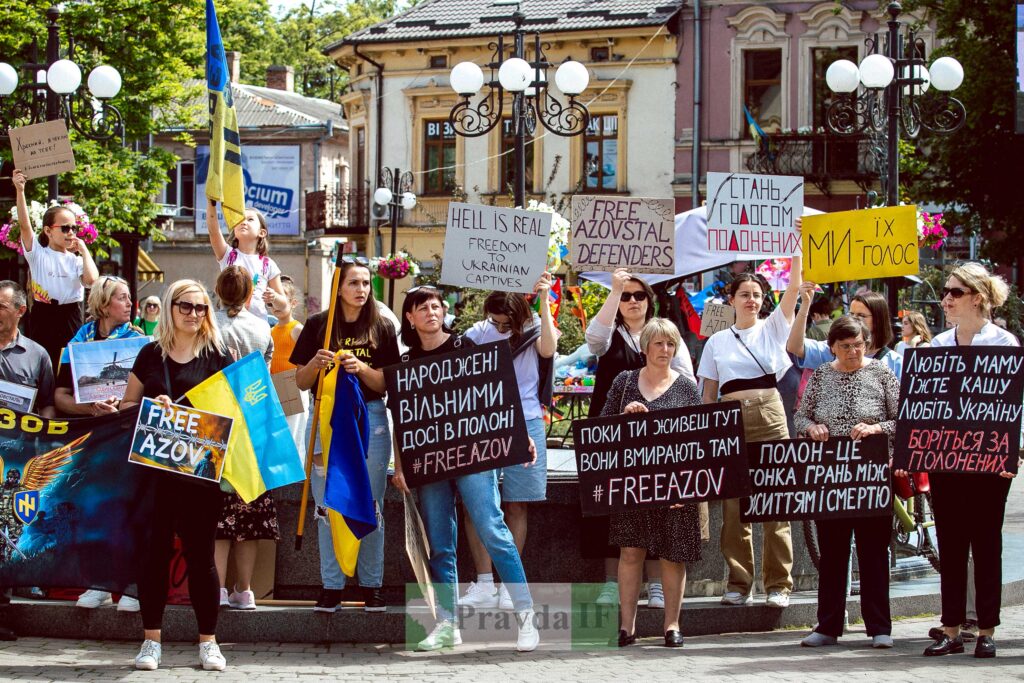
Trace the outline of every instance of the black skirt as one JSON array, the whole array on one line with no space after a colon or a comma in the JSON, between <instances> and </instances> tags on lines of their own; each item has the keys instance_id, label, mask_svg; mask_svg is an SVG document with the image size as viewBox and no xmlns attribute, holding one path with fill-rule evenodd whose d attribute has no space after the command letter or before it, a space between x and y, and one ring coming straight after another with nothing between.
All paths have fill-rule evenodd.
<instances>
[{"instance_id":1,"label":"black skirt","mask_svg":"<svg viewBox=\"0 0 1024 683\"><path fill-rule=\"evenodd\" d=\"M675 563L694 562L701 560L701 545L699 515L697 505L687 504L680 508L665 508L628 511L612 515L610 522L609 542L620 547L644 548L649 553Z\"/></svg>"}]
</instances>

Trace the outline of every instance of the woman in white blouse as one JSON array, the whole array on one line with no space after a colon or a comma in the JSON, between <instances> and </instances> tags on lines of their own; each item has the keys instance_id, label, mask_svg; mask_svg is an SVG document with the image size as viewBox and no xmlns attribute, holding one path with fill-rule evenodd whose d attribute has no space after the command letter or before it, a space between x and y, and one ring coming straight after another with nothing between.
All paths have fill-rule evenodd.
<instances>
[{"instance_id":1,"label":"woman in white blouse","mask_svg":"<svg viewBox=\"0 0 1024 683\"><path fill-rule=\"evenodd\" d=\"M802 263L799 255L794 255L791 266L791 279L780 303L766 320L757 317L769 290L764 281L749 273L738 275L728 286L729 302L736 310L736 324L715 334L706 342L696 375L704 380L703 403L732 400L740 400L747 443L789 438L786 416L777 383L792 365L786 349L802 278ZM723 522L720 547L729 569L728 585L722 599L722 604L745 605L753 602L754 562L751 525L740 523L739 499L723 500ZM790 524L786 522L767 522L763 524L764 540L762 568L768 606L780 608L787 607L793 584L791 574L793 559Z\"/></svg>"}]
</instances>

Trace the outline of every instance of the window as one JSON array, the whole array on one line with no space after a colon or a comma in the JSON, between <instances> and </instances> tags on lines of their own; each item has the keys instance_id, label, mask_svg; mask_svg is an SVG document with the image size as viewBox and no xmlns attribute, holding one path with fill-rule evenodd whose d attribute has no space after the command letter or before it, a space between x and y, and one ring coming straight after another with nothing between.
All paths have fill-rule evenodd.
<instances>
[{"instance_id":1,"label":"window","mask_svg":"<svg viewBox=\"0 0 1024 683\"><path fill-rule=\"evenodd\" d=\"M428 120L423 121L424 127L423 150L424 194L446 194L452 192L455 188L456 135L448 120Z\"/></svg>"},{"instance_id":2,"label":"window","mask_svg":"<svg viewBox=\"0 0 1024 683\"><path fill-rule=\"evenodd\" d=\"M590 50L590 60L593 62L609 61L610 57L610 51L609 47L592 47Z\"/></svg>"},{"instance_id":3,"label":"window","mask_svg":"<svg viewBox=\"0 0 1024 683\"><path fill-rule=\"evenodd\" d=\"M827 112L833 101L833 94L827 85L825 75L829 66L837 60L843 59L851 61L856 64L858 60L858 50L856 46L845 46L834 48L812 48L811 53L813 66L812 85L812 124L815 131L821 128L827 128Z\"/></svg>"},{"instance_id":4,"label":"window","mask_svg":"<svg viewBox=\"0 0 1024 683\"><path fill-rule=\"evenodd\" d=\"M433 55L429 57L429 68L434 69L446 69L448 65L448 59L446 55Z\"/></svg>"},{"instance_id":5,"label":"window","mask_svg":"<svg viewBox=\"0 0 1024 683\"><path fill-rule=\"evenodd\" d=\"M782 51L777 49L749 50L744 52L743 89L743 101L752 118L765 132L779 131L782 126ZM743 114L741 124L741 130L748 129L748 122Z\"/></svg>"},{"instance_id":6,"label":"window","mask_svg":"<svg viewBox=\"0 0 1024 683\"><path fill-rule=\"evenodd\" d=\"M180 161L176 167L169 170L168 175L168 182L164 189L161 203L166 205L174 210L174 215L181 216L195 216L195 166L193 161Z\"/></svg>"},{"instance_id":7,"label":"window","mask_svg":"<svg viewBox=\"0 0 1024 683\"><path fill-rule=\"evenodd\" d=\"M515 145L515 137L513 123L511 118L504 118L502 124L502 131L501 146L499 186L497 190L502 193L512 192L515 186L516 170L514 149ZM525 184L526 192L534 192L534 147L533 140L528 138L525 147Z\"/></svg>"},{"instance_id":8,"label":"window","mask_svg":"<svg viewBox=\"0 0 1024 683\"><path fill-rule=\"evenodd\" d=\"M617 191L618 152L618 116L614 114L593 114L584 133L584 189L597 192Z\"/></svg>"}]
</instances>

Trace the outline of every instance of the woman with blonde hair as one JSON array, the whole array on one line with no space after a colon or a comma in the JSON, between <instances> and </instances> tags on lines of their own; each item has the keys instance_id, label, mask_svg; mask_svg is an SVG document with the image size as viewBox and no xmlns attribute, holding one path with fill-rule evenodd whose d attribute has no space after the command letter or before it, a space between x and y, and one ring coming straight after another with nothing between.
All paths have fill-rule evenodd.
<instances>
[{"instance_id":1,"label":"woman with blonde hair","mask_svg":"<svg viewBox=\"0 0 1024 683\"><path fill-rule=\"evenodd\" d=\"M220 584L214 560L214 546L222 499L221 491L217 483L147 468L146 474L150 479L154 509L150 543L140 564L138 584L145 639L135 661L136 669L155 670L160 664L162 618L167 599L170 562L175 532L181 539L183 554L188 566L189 596L198 622L200 663L205 670L223 670L227 664L215 640L219 603ZM201 284L192 280L180 280L171 284L164 293L157 340L143 347L136 358L121 405L122 409L136 406L147 396L167 407L204 380L228 366L232 361L225 351L208 294Z\"/></svg>"},{"instance_id":2,"label":"woman with blonde hair","mask_svg":"<svg viewBox=\"0 0 1024 683\"><path fill-rule=\"evenodd\" d=\"M902 339L897 345L895 350L900 356L904 355L906 349L927 346L931 343L932 335L923 314L916 311L905 311L901 320L902 326L901 335Z\"/></svg>"},{"instance_id":3,"label":"woman with blonde hair","mask_svg":"<svg viewBox=\"0 0 1024 683\"><path fill-rule=\"evenodd\" d=\"M140 314L134 319L133 324L144 332L148 336L154 335L156 328L158 324L161 310L161 306L159 297L152 295L145 298L140 304Z\"/></svg>"}]
</instances>

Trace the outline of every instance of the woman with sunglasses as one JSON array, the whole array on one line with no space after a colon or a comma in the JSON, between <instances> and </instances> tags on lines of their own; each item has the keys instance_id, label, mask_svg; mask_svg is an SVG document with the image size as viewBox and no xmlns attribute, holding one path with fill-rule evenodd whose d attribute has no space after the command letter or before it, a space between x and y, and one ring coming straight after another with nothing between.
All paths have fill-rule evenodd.
<instances>
[{"instance_id":1,"label":"woman with sunglasses","mask_svg":"<svg viewBox=\"0 0 1024 683\"><path fill-rule=\"evenodd\" d=\"M641 330L654 316L654 292L647 282L621 268L613 272L611 279L611 290L602 307L589 323L585 336L589 351L599 358L593 393L590 401L588 417L600 416L613 381L620 373L644 367L645 361L640 342ZM606 582L596 600L600 604L613 604L618 600L617 571L619 548L608 543L609 520L607 516L582 518L581 539L581 555L589 559L604 558ZM664 608L664 594L660 580L660 566L657 559L648 559L647 564L649 581L648 590L648 607ZM671 369L695 383L695 378L691 359L684 346L672 360Z\"/></svg>"},{"instance_id":2,"label":"woman with sunglasses","mask_svg":"<svg viewBox=\"0 0 1024 683\"><path fill-rule=\"evenodd\" d=\"M15 170L12 175L15 191L21 243L32 279L31 294L33 302L29 319L28 336L45 348L50 356L53 367L57 369L62 350L83 323L82 308L85 287L91 286L100 275L86 244L77 238L76 216L69 209L59 206L50 207L44 214L42 234L37 236L30 221L25 194L27 179L21 171Z\"/></svg>"},{"instance_id":3,"label":"woman with sunglasses","mask_svg":"<svg viewBox=\"0 0 1024 683\"><path fill-rule=\"evenodd\" d=\"M161 625L168 592L169 568L175 533L181 539L183 554L188 567L189 596L198 624L200 662L204 670L223 670L227 664L215 640L219 606L220 584L214 558L216 531L222 504L222 492L216 483L147 468L145 475L150 477L154 511L150 542L141 563L138 578L139 595L145 639L135 661L136 669L153 670L159 666L161 655ZM164 293L157 339L140 350L129 377L127 389L121 404L122 410L134 407L146 396L166 405L179 402L186 392L231 364L232 360L224 348L208 294L201 284L192 280L180 280L171 284Z\"/></svg>"},{"instance_id":4,"label":"woman with sunglasses","mask_svg":"<svg viewBox=\"0 0 1024 683\"><path fill-rule=\"evenodd\" d=\"M133 320L133 324L137 327L142 330L145 335L150 336L154 335L159 321L161 308L158 296L147 296L141 304L140 315Z\"/></svg>"},{"instance_id":5,"label":"woman with sunglasses","mask_svg":"<svg viewBox=\"0 0 1024 683\"><path fill-rule=\"evenodd\" d=\"M546 435L541 396L550 397L552 373L547 374L546 387L542 383L542 363L553 365L558 336L548 303L552 281L550 273L544 272L535 284L534 291L541 303L539 319L535 316L524 294L505 292L491 292L484 301L485 320L475 323L466 333L466 337L478 345L508 339L513 352L513 362L527 429L537 451L535 464L528 468L513 466L494 471L494 475L501 480L501 488L507 522L521 556L526 541L528 502L546 500L547 469L546 462ZM467 536L477 573L477 580L470 585L460 604L480 608L513 609L515 602L504 585L498 590L493 581L491 560L469 517L467 521ZM503 576L504 581L513 580Z\"/></svg>"},{"instance_id":6,"label":"woman with sunglasses","mask_svg":"<svg viewBox=\"0 0 1024 683\"><path fill-rule=\"evenodd\" d=\"M974 655L979 658L996 657L994 630L999 624L1002 578L1002 529L1006 500L1014 473L988 474L945 472L931 472L929 477L938 543L942 551L941 593L942 609L942 629L934 643L924 650L924 656L938 656L964 652L964 644L960 629L967 616L968 557L973 557L978 635ZM981 264L970 262L953 269L943 289L941 303L947 318L955 327L938 334L932 341L932 347L971 346L1021 346L1015 335L991 323L992 311L1007 301L1010 289L1002 278L992 274ZM970 505L970 515L964 512L965 503ZM906 476L906 471L896 471L897 476Z\"/></svg>"},{"instance_id":7,"label":"woman with sunglasses","mask_svg":"<svg viewBox=\"0 0 1024 683\"><path fill-rule=\"evenodd\" d=\"M519 553L502 513L497 483L493 472L485 471L456 478L424 485L417 489L419 507L431 552L429 562L431 577L437 590L438 620L434 629L415 649L429 651L461 644L461 635L454 621L458 583L456 545L458 533L456 494L460 497L489 555L493 558L504 581L515 594L514 605L519 626L517 649L524 652L535 649L540 638L533 622L532 601ZM468 339L456 337L444 324L445 311L441 292L434 287L422 286L408 290L402 309L402 340L409 349L401 360L415 360L446 353L474 345ZM404 493L409 491L402 473L400 459L396 452L395 486Z\"/></svg>"},{"instance_id":8,"label":"woman with sunglasses","mask_svg":"<svg viewBox=\"0 0 1024 683\"><path fill-rule=\"evenodd\" d=\"M322 348L327 330L327 311L309 316L289 360L297 366L296 383L300 390L315 389L319 372L339 362L342 369L358 379L369 417L369 437L367 464L371 489L378 511L378 528L361 540L357 562L358 577L366 612L385 612L387 607L381 590L384 568L384 546L383 499L387 482L387 470L392 454L392 439L383 398L386 388L382 368L400 361L395 327L382 316L372 292L369 266L365 259L346 260L341 265L340 281L328 349ZM315 611L335 612L347 579L336 562L328 517L317 515L323 589ZM311 481L316 504L322 507L326 481L326 474L322 457L315 453Z\"/></svg>"},{"instance_id":9,"label":"woman with sunglasses","mask_svg":"<svg viewBox=\"0 0 1024 683\"><path fill-rule=\"evenodd\" d=\"M738 274L727 287L729 302L736 311L736 324L713 335L706 342L697 373L703 380L703 403L735 400L741 403L743 425L747 442L789 439L788 424L778 384L793 365L785 349L791 327L803 327L804 321L794 325L794 311L802 278L802 258L795 254L792 258L790 282L779 304L765 320L758 318L770 289L764 279L749 273ZM728 566L728 584L720 602L730 605L750 605L753 601L754 571L754 551L751 525L740 521L740 499L722 501L723 523L719 546ZM786 522L763 522L764 539L761 564L767 605L779 609L787 607L793 585L792 576L793 555L790 524Z\"/></svg>"}]
</instances>

